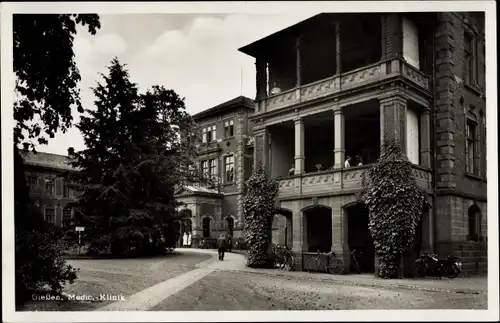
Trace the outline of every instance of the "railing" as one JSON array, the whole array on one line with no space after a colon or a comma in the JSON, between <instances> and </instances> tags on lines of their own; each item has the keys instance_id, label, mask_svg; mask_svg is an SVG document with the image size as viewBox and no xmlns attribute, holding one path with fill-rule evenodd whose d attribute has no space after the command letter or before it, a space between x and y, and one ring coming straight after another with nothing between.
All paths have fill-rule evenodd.
<instances>
[{"instance_id":1,"label":"railing","mask_svg":"<svg viewBox=\"0 0 500 323\"><path fill-rule=\"evenodd\" d=\"M284 91L278 94L269 96L258 102L259 109L255 112L260 113L268 112L297 104L324 97L344 91L375 84L383 80L399 76L401 76L424 90L429 90L429 78L423 73L416 69L400 58L383 61L360 68L343 74L337 75L295 88Z\"/></svg>"},{"instance_id":2,"label":"railing","mask_svg":"<svg viewBox=\"0 0 500 323\"><path fill-rule=\"evenodd\" d=\"M335 192L354 190L358 190L363 188L362 183L363 174L371 165L364 165L366 166L354 167L346 169L340 169L328 171L309 173L293 176L279 180L279 187L278 196L279 198L304 195L321 194ZM431 175L430 171L421 168L417 166L413 166L413 173L418 185L425 190L431 189Z\"/></svg>"}]
</instances>

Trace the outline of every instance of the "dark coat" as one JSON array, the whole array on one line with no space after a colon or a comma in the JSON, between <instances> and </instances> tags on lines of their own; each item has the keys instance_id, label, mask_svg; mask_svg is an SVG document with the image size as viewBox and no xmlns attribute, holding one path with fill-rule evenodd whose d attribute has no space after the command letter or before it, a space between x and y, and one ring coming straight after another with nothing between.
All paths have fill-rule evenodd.
<instances>
[{"instance_id":1,"label":"dark coat","mask_svg":"<svg viewBox=\"0 0 500 323\"><path fill-rule=\"evenodd\" d=\"M226 248L227 246L227 241L225 237L223 238L218 238L217 241L217 248Z\"/></svg>"}]
</instances>

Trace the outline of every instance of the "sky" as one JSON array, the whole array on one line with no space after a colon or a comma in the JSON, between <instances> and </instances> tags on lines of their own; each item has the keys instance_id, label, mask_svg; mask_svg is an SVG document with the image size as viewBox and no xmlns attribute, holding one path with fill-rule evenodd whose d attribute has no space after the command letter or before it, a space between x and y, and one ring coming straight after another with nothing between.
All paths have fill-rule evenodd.
<instances>
[{"instance_id":1,"label":"sky","mask_svg":"<svg viewBox=\"0 0 500 323\"><path fill-rule=\"evenodd\" d=\"M240 47L308 18L311 14L290 13L286 15L266 14L140 14L100 15L101 28L96 35L90 35L84 27L80 27L74 41L75 60L82 77L80 85L82 103L85 108L92 107L94 99L91 89L101 80L100 73L106 73L106 68L114 56L118 57L119 61L126 64L132 81L138 84L141 92L156 84L175 90L185 101L188 113L194 114L241 95L251 98L255 98L255 59L238 51ZM73 126L65 133L57 133L55 138L49 140L49 145L37 146L38 151L65 155L69 146L79 150L85 148L81 133ZM78 113L75 108L73 112L74 123L78 122Z\"/></svg>"}]
</instances>

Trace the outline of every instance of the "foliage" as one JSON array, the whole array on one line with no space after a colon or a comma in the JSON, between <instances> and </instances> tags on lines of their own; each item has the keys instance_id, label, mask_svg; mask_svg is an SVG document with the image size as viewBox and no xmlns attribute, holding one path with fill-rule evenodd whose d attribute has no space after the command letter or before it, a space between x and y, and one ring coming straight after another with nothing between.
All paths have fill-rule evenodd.
<instances>
[{"instance_id":1,"label":"foliage","mask_svg":"<svg viewBox=\"0 0 500 323\"><path fill-rule=\"evenodd\" d=\"M247 187L244 201L245 223L244 228L248 254L247 266L252 267L271 267L273 264L271 248L272 247L271 238L271 223L275 208L275 202L274 200L277 195L279 186L278 182L269 178L261 165L257 165L247 183Z\"/></svg>"},{"instance_id":2,"label":"foliage","mask_svg":"<svg viewBox=\"0 0 500 323\"><path fill-rule=\"evenodd\" d=\"M417 225L423 210L425 199L425 194L416 183L412 171L411 164L396 143L386 141L383 145L379 160L368 171L368 175L363 181L365 188L364 201L369 211L369 229L373 238L376 253L379 258L379 275L384 278L394 278L398 276L399 262L403 254L412 246Z\"/></svg>"},{"instance_id":3,"label":"foliage","mask_svg":"<svg viewBox=\"0 0 500 323\"><path fill-rule=\"evenodd\" d=\"M104 82L98 83L93 90L96 97L95 108L85 110L77 126L82 134L87 148L76 153L72 148L69 152L74 161L73 166L81 169L80 173L70 176L72 182L76 183L76 188L83 193L76 206L81 215L80 224L88 228L88 236L92 242L91 249L96 252L110 249L113 254L127 253L142 254L176 244L172 237L178 237L172 222L177 215L176 209L178 205L174 198L175 188L184 181L194 181L198 180L196 172L192 172L195 150L193 136L194 123L185 109L184 100L173 91L156 85L144 94L140 95L136 84L132 83L126 67L115 58L108 68L108 75L102 75Z\"/></svg>"},{"instance_id":4,"label":"foliage","mask_svg":"<svg viewBox=\"0 0 500 323\"><path fill-rule=\"evenodd\" d=\"M39 209L33 203L29 196L29 190L24 175L24 164L18 150L14 147L15 179L14 183L15 209L15 277L16 303L20 304L30 298L32 294L48 287L51 292L61 292L63 285L66 281L72 282L77 278L75 269L64 262L62 250L58 240L61 234L58 229L45 221Z\"/></svg>"},{"instance_id":5,"label":"foliage","mask_svg":"<svg viewBox=\"0 0 500 323\"><path fill-rule=\"evenodd\" d=\"M46 135L52 138L60 128L64 133L71 125L72 119L71 110L73 106L81 110L81 106L77 84L80 80L80 75L74 60L73 44L74 36L77 31L77 25L87 26L89 32L94 35L100 27L99 16L90 14L14 14L13 19L13 68L16 76L14 112L14 117L16 124L14 131L14 143L19 143L25 139L23 132L27 133L29 139L37 139L39 144L47 144Z\"/></svg>"}]
</instances>

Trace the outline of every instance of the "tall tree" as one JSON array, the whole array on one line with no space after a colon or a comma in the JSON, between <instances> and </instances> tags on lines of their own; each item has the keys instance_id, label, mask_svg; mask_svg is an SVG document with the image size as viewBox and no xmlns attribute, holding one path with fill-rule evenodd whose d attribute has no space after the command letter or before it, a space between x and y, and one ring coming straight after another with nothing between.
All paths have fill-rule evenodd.
<instances>
[{"instance_id":1,"label":"tall tree","mask_svg":"<svg viewBox=\"0 0 500 323\"><path fill-rule=\"evenodd\" d=\"M97 252L111 246L113 252L130 251L132 244L147 248L152 240L159 242L158 236L170 221L175 217L177 204L174 198L175 189L181 182L196 180L196 173L191 172L194 153L194 123L185 109L184 100L173 91L157 85L143 95L139 95L136 85L132 83L127 69L115 58L109 67L109 75L103 75L104 82L98 84L94 91L97 98L94 109L86 109L85 114L77 126L82 133L87 149L79 152L70 151L75 160L74 165L83 171L76 175L76 180L84 194L77 204L85 223L92 233L92 240Z\"/></svg>"},{"instance_id":2,"label":"tall tree","mask_svg":"<svg viewBox=\"0 0 500 323\"><path fill-rule=\"evenodd\" d=\"M72 124L71 108L73 104L81 108L77 85L80 76L74 61L73 42L77 24L87 26L90 33L95 34L100 27L99 17L95 15L66 14L52 15L16 14L13 18L13 67L16 79L14 110L14 118L16 122L14 129L14 153L15 245L16 305L22 303L40 288L48 286L52 291L59 292L66 281L72 282L76 276L72 268L66 266L61 256L61 249L54 241L54 235L44 221L40 212L31 200L25 179L23 160L16 146L23 141L37 140L39 144L47 144L47 134L51 139L58 130L64 131ZM28 139L23 135L27 133Z\"/></svg>"}]
</instances>

